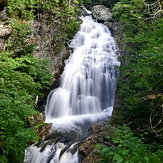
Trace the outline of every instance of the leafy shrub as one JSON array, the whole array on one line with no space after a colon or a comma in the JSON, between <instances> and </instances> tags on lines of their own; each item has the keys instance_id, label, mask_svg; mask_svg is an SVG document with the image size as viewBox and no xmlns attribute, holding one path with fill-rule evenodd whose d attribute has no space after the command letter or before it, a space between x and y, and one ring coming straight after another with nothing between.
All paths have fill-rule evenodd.
<instances>
[{"instance_id":1,"label":"leafy shrub","mask_svg":"<svg viewBox=\"0 0 163 163\"><path fill-rule=\"evenodd\" d=\"M7 8L8 14L10 17L18 17L23 19L30 20L34 18L36 10L40 9L44 10L42 9L52 9L50 8L58 6L59 0L41 0L43 1L37 0L8 0L8 4Z\"/></svg>"},{"instance_id":2,"label":"leafy shrub","mask_svg":"<svg viewBox=\"0 0 163 163\"><path fill-rule=\"evenodd\" d=\"M124 39L126 39L126 37L130 37L130 38L134 37L134 35L138 32L140 27L142 28L144 24L143 17L144 17L143 10L143 0L122 0L119 2L117 2L112 10L113 11L113 15L115 19L116 20L121 22L121 26L120 27L123 32L124 37L125 35Z\"/></svg>"},{"instance_id":3,"label":"leafy shrub","mask_svg":"<svg viewBox=\"0 0 163 163\"><path fill-rule=\"evenodd\" d=\"M163 158L163 155L162 146L158 146L157 144L150 145L146 144L139 138L134 136L130 129L129 128L125 126L121 126L114 131L112 139L113 143L114 144L110 147L104 146L100 144L95 146L97 147L96 148L101 151L99 152L102 158L101 163L106 163L110 162L117 163L133 163L137 162L142 163L161 163ZM156 148L157 145L157 149Z\"/></svg>"},{"instance_id":4,"label":"leafy shrub","mask_svg":"<svg viewBox=\"0 0 163 163\"><path fill-rule=\"evenodd\" d=\"M129 55L124 57L122 60L122 65L120 69L121 75L119 82L118 80L117 90L120 96L120 97L124 99L124 111L123 113L125 118L122 121L126 123L132 122L132 127L139 128L139 127L143 130L148 133L154 134L150 123L155 126L159 120L162 120L160 107L161 107L163 101L162 94L163 86L163 82L162 78L163 72L162 70L163 64L162 52L163 48L163 38L161 37L162 29L163 18L161 17L156 19L152 21L146 19L146 14L144 10L143 2L142 0L132 1L125 0L117 3L113 9L113 14L117 20L121 22L121 26L120 27L121 31L123 46L127 47L125 50L129 52ZM155 129L158 131L162 128L162 122ZM161 138L162 138L160 131L159 134L155 134ZM150 119L152 119L151 123Z\"/></svg>"},{"instance_id":5,"label":"leafy shrub","mask_svg":"<svg viewBox=\"0 0 163 163\"><path fill-rule=\"evenodd\" d=\"M0 53L0 76L1 80L0 85L0 131L0 150L2 154L0 159L7 160L11 162L13 161L18 162L22 162L24 150L28 145L29 143L37 140L36 132L29 128L28 124L28 120L30 116L37 113L34 108L34 103L33 99L35 95L41 93L41 89L45 89L50 82L51 76L46 62L33 57L34 56L23 56L22 58L18 58L12 59L7 52L2 52L4 53ZM4 161L0 160L3 162L8 162ZM20 160L16 159L20 158Z\"/></svg>"},{"instance_id":6,"label":"leafy shrub","mask_svg":"<svg viewBox=\"0 0 163 163\"><path fill-rule=\"evenodd\" d=\"M81 4L82 2L76 0L71 1L59 0L22 0L8 0L7 12L10 17L19 18L29 20L35 19L34 18L38 11L42 11L43 12L47 10L49 13L52 9L54 13L58 14L58 15L63 17L66 16L70 16L74 12L74 8L78 9L77 8L76 5L80 3ZM58 9L61 12L57 12ZM66 12L65 16L64 13L64 12ZM76 15L76 12L75 13Z\"/></svg>"}]
</instances>

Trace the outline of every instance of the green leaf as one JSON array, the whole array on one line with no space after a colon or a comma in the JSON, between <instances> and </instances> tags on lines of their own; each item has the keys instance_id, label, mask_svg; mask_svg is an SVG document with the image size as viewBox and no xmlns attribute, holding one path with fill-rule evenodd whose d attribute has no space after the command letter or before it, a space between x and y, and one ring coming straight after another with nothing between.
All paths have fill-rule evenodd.
<instances>
[{"instance_id":1,"label":"green leaf","mask_svg":"<svg viewBox=\"0 0 163 163\"><path fill-rule=\"evenodd\" d=\"M148 157L144 157L145 161L148 163L149 162L149 158Z\"/></svg>"},{"instance_id":2,"label":"green leaf","mask_svg":"<svg viewBox=\"0 0 163 163\"><path fill-rule=\"evenodd\" d=\"M123 162L124 159L122 158L123 157L118 154L115 154L113 158L114 161L116 161L116 163L120 163Z\"/></svg>"},{"instance_id":3,"label":"green leaf","mask_svg":"<svg viewBox=\"0 0 163 163\"><path fill-rule=\"evenodd\" d=\"M123 150L121 151L122 155L126 155L129 151L127 150Z\"/></svg>"}]
</instances>

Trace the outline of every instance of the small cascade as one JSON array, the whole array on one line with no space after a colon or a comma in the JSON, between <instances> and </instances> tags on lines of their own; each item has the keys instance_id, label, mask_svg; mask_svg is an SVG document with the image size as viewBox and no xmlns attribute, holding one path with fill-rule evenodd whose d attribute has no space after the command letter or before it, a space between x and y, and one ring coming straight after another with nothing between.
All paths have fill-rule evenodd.
<instances>
[{"instance_id":1,"label":"small cascade","mask_svg":"<svg viewBox=\"0 0 163 163\"><path fill-rule=\"evenodd\" d=\"M77 148L80 142L89 135L88 128L95 123L102 120L108 120L112 113L116 83L118 76L118 71L115 67L120 65L116 54L117 50L115 41L111 35L107 27L94 21L91 16L81 17L84 22L80 25L80 29L75 35L69 46L73 49L73 51L68 60L65 61L65 66L63 74L61 76L61 80L60 87L52 91L48 96L47 103L45 109L46 119L46 123L52 123L51 133L43 138L44 139L26 149L24 163L79 163L78 153Z\"/></svg>"}]
</instances>

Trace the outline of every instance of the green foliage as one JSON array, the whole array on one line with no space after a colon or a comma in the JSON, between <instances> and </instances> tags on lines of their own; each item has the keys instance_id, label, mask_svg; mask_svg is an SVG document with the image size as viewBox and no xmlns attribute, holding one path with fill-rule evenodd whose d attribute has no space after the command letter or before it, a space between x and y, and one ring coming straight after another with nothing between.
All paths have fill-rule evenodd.
<instances>
[{"instance_id":1,"label":"green foliage","mask_svg":"<svg viewBox=\"0 0 163 163\"><path fill-rule=\"evenodd\" d=\"M100 144L95 147L99 150L101 151L99 152L102 158L101 163L106 163L110 162L117 163L133 163L137 162L142 163L161 163L163 158L163 154L162 147L161 145L159 148L157 144L150 145L150 146L146 144L139 138L133 135L133 134L129 128L125 126L121 126L115 130L112 137L113 145L110 147L105 146ZM157 146L157 150L156 148Z\"/></svg>"},{"instance_id":2,"label":"green foliage","mask_svg":"<svg viewBox=\"0 0 163 163\"><path fill-rule=\"evenodd\" d=\"M17 57L21 52L21 55L26 55L26 53L32 53L33 51L33 47L32 45L28 45L28 42L27 42L30 37L31 32L32 32L30 28L30 24L26 23L28 22L22 21L21 21L14 19L12 23L12 27L13 29L12 35L11 35L6 47L7 52L8 51L12 51L12 52L14 51L16 53L20 53L15 55L17 55ZM18 46L15 46L16 45Z\"/></svg>"},{"instance_id":3,"label":"green foliage","mask_svg":"<svg viewBox=\"0 0 163 163\"><path fill-rule=\"evenodd\" d=\"M24 19L30 20L34 18L35 12L39 9L45 10L48 9L52 9L50 8L58 6L59 0L8 0L8 5L7 7L8 15L14 17L18 17Z\"/></svg>"},{"instance_id":4,"label":"green foliage","mask_svg":"<svg viewBox=\"0 0 163 163\"><path fill-rule=\"evenodd\" d=\"M124 58L121 58L120 77L117 83L117 92L120 97L124 101L123 106L123 110L116 110L113 119L113 124L122 124L124 123L129 124L133 132L138 135L143 134L145 138L141 139L133 135L133 133L125 126L119 128L115 130L112 140L114 144L109 148L105 146L101 148L101 153L103 160L102 162L128 163L132 162L153 163L161 163L163 158L162 141L163 136L162 127L162 114L163 92L163 39L162 35L163 31L163 16L152 21L147 19L147 15L144 11L143 1L139 0L135 1L122 0L117 3L113 9L113 14L116 20L120 21L121 24L120 29L121 33L120 34L122 39L120 45L126 48L122 50L128 53Z\"/></svg>"},{"instance_id":5,"label":"green foliage","mask_svg":"<svg viewBox=\"0 0 163 163\"><path fill-rule=\"evenodd\" d=\"M58 36L61 41L61 38L64 45L65 40L67 40L72 39L72 38L79 28L79 21L77 20L78 12L79 8L77 7L81 5L81 3L76 0L71 1L63 0L29 0L22 0L24 1L16 0L9 0L8 5L8 14L10 17L17 18L12 21L13 33L8 42L6 49L8 51L12 50L16 52L13 55L19 56L17 55L26 55L26 53L32 53L33 51L33 45L29 44L28 42L30 38L32 32L30 28L30 25L28 20L31 20L35 18L35 16L39 17L40 14L45 16L48 15L53 18L51 20L50 18L50 23L55 23L52 20L56 19L56 22L58 22L57 26L62 26L60 27L61 32ZM49 16L47 20L48 22L49 18ZM15 44L17 44L16 48Z\"/></svg>"},{"instance_id":6,"label":"green foliage","mask_svg":"<svg viewBox=\"0 0 163 163\"><path fill-rule=\"evenodd\" d=\"M138 32L139 28L143 26L144 25L144 21L141 19L144 17L143 12L143 0L122 0L119 2L117 2L112 10L113 10L113 15L115 19L116 20L121 22L122 23L120 28L123 30L123 34L125 35L125 39L127 37L132 37Z\"/></svg>"},{"instance_id":7,"label":"green foliage","mask_svg":"<svg viewBox=\"0 0 163 163\"><path fill-rule=\"evenodd\" d=\"M75 8L75 10L77 9L76 5L80 3L81 5L82 1L81 3L76 0L71 1L63 0L8 0L7 12L10 17L19 18L23 19L30 20L34 19L35 16L38 12L39 11L45 12L46 11L50 12L50 9L54 13L60 16L61 14L63 18L64 16L64 12L66 12L65 16L72 16ZM58 13L57 10L60 10ZM76 12L75 13L76 15Z\"/></svg>"},{"instance_id":8,"label":"green foliage","mask_svg":"<svg viewBox=\"0 0 163 163\"><path fill-rule=\"evenodd\" d=\"M66 25L66 33L68 34L67 37L69 39L70 39L74 36L74 32L77 32L78 31L80 22L77 22L75 18L72 18Z\"/></svg>"},{"instance_id":9,"label":"green foliage","mask_svg":"<svg viewBox=\"0 0 163 163\"><path fill-rule=\"evenodd\" d=\"M15 60L16 60L18 64L17 68L14 69L17 71L19 71L24 72L33 78L34 82L37 84L37 94L40 90L38 88L40 88L41 85L41 89L45 89L51 83L49 82L52 77L52 74L50 73L50 69L48 65L48 60L46 59L42 59L36 58L30 55L28 56L24 56L20 58L16 58ZM34 90L33 91L34 93Z\"/></svg>"},{"instance_id":10,"label":"green foliage","mask_svg":"<svg viewBox=\"0 0 163 163\"><path fill-rule=\"evenodd\" d=\"M124 107L123 116L126 118L121 121L127 123L132 121L132 127L139 127L150 134L149 129L151 130L151 134L154 135L150 124L149 123L150 117L153 116L152 123L156 125L161 118L161 114L160 108L162 104L163 100L163 68L163 57L162 53L163 49L163 39L161 33L163 33L163 17L158 18L152 22L146 20L146 14L143 9L144 8L142 0L132 1L125 0L121 1L117 3L113 9L113 14L117 20L121 22L121 34L123 38L121 43L126 47L125 51L128 51L129 55L122 59L122 65L120 69L121 74L120 79L118 82L117 89L119 94L124 100ZM162 123L157 126L157 131L161 130ZM155 111L155 117L153 114ZM163 136L158 136L161 138ZM158 134L161 135L161 133Z\"/></svg>"},{"instance_id":11,"label":"green foliage","mask_svg":"<svg viewBox=\"0 0 163 163\"><path fill-rule=\"evenodd\" d=\"M14 16L12 17L18 16L22 18L25 18L31 20L34 16L34 12L33 14L34 10L32 9L36 8L39 1L40 0L20 0L22 1L18 0L8 0L8 4L7 9L8 7L8 12L9 16Z\"/></svg>"},{"instance_id":12,"label":"green foliage","mask_svg":"<svg viewBox=\"0 0 163 163\"><path fill-rule=\"evenodd\" d=\"M77 7L78 1L76 0L71 1L59 0L8 0L7 13L9 17L12 17L12 25L13 31L7 42L5 50L0 54L0 162L5 163L19 163L23 162L24 150L31 143L37 141L36 130L41 127L44 123L39 124L33 131L30 127L30 123L31 117L39 115L35 108L34 100L37 95L42 95L43 91L50 85L50 81L52 77L51 71L49 67L49 60L45 59L37 58L33 56L34 49L34 45L29 42L31 37L32 31L30 27L30 20L34 19L36 15L43 14L47 14L52 15L53 19L57 19L57 23L58 22L62 21L63 26L60 25L62 31L59 35L57 39L62 40L66 40L71 39L72 35L75 33L79 26L79 24L74 17L77 15L78 8Z\"/></svg>"},{"instance_id":13,"label":"green foliage","mask_svg":"<svg viewBox=\"0 0 163 163\"><path fill-rule=\"evenodd\" d=\"M87 6L91 7L90 6L94 7L92 6L99 5L103 5L111 9L113 8L113 7L116 3L117 2L120 0L111 0L107 1L103 0L83 0L82 4L83 3L87 5L88 3L89 5Z\"/></svg>"},{"instance_id":14,"label":"green foliage","mask_svg":"<svg viewBox=\"0 0 163 163\"><path fill-rule=\"evenodd\" d=\"M5 159L12 158L10 161L11 163L14 155L14 160L20 158L17 162L22 162L24 149L28 146L29 142L36 141L37 139L36 133L28 127L28 118L32 115L38 113L34 109L34 103L33 99L34 95L41 93L41 89L45 89L49 83L50 79L51 79L51 75L48 69L47 61L41 60L30 55L24 56L20 58L11 58L9 53L5 52L0 53L0 78L2 79L0 85L0 127L0 150L4 149L1 157L1 159Z\"/></svg>"},{"instance_id":15,"label":"green foliage","mask_svg":"<svg viewBox=\"0 0 163 163\"><path fill-rule=\"evenodd\" d=\"M41 95L43 91L50 83L52 76L48 63L49 61L45 59L40 59L33 56L34 45L29 45L28 41L31 33L30 24L23 20L18 20L14 19L12 23L13 32L8 41L6 46L6 50L0 53L0 162L5 163L9 162L12 163L18 162L23 162L24 153L24 149L29 146L30 143L37 141L36 131L29 128L29 120L32 115L38 115L38 114L34 107L34 101L36 95ZM14 6L12 9L16 12L15 8L20 8L23 16L22 4L26 1L22 1L18 4L19 1L12 1L12 6L10 0L8 7ZM32 1L28 1L30 3L34 3ZM18 16L17 13L14 14Z\"/></svg>"},{"instance_id":16,"label":"green foliage","mask_svg":"<svg viewBox=\"0 0 163 163\"><path fill-rule=\"evenodd\" d=\"M47 124L43 121L41 122L39 122L41 123L37 125L33 128L37 129L41 127L46 125Z\"/></svg>"}]
</instances>

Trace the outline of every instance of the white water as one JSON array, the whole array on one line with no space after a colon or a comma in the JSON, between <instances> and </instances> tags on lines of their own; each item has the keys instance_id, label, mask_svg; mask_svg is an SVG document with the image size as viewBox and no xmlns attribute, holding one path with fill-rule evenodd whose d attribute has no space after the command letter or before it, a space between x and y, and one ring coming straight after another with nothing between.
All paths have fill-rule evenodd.
<instances>
[{"instance_id":1,"label":"white water","mask_svg":"<svg viewBox=\"0 0 163 163\"><path fill-rule=\"evenodd\" d=\"M70 56L68 60L64 61L66 65L63 73L61 77L61 82L60 87L54 90L50 93L48 97L47 102L45 109L46 117L46 123L53 123L52 130L59 132L68 134L72 131L77 133L78 137L82 137L85 132L81 126L87 125L86 130L89 128L88 121L90 125L101 120L105 120L111 116L113 107L115 90L116 86L116 82L118 75L118 71L113 67L121 65L117 58L116 51L117 51L115 42L109 31L107 27L102 24L97 23L89 16L85 16L87 17L82 17L83 22L80 27L80 29L75 36L71 42L69 46L73 48L73 52ZM65 148L66 144L58 142L60 143L54 143L46 146L45 150L42 152L40 152L41 147L31 146L27 149L24 161L26 163L47 163L45 162L54 163L79 163L77 152L75 154L71 154L70 150L74 145L76 143L72 143L68 150L66 150L60 158L60 152ZM46 142L42 143L45 144Z\"/></svg>"}]
</instances>

